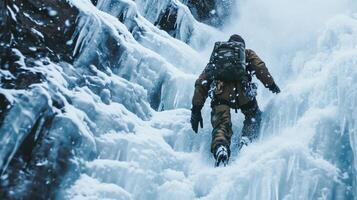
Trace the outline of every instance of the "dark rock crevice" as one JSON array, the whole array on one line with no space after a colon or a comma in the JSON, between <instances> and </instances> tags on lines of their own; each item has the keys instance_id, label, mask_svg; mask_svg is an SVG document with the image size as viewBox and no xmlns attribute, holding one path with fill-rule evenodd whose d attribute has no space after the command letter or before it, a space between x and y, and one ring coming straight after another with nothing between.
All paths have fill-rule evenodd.
<instances>
[{"instance_id":1,"label":"dark rock crevice","mask_svg":"<svg viewBox=\"0 0 357 200\"><path fill-rule=\"evenodd\" d=\"M164 78L162 76L160 79L159 77L158 84L157 82L156 87L150 95L150 103L152 108L157 111L163 111L164 109L164 107L161 102L162 98L162 90L164 82Z\"/></svg>"},{"instance_id":2,"label":"dark rock crevice","mask_svg":"<svg viewBox=\"0 0 357 200\"><path fill-rule=\"evenodd\" d=\"M154 25L167 32L171 35L171 36L176 37L176 23L177 19L178 9L176 6L169 6L164 10L162 11L158 19L158 20Z\"/></svg>"},{"instance_id":3,"label":"dark rock crevice","mask_svg":"<svg viewBox=\"0 0 357 200\"><path fill-rule=\"evenodd\" d=\"M3 121L8 111L11 107L11 103L10 102L6 97L5 95L0 93L0 128L3 124Z\"/></svg>"},{"instance_id":4,"label":"dark rock crevice","mask_svg":"<svg viewBox=\"0 0 357 200\"><path fill-rule=\"evenodd\" d=\"M39 141L46 135L47 131L51 124L53 118L53 114L51 114L51 111L43 111L38 118L35 123L31 130L24 140L9 164L6 171L2 174L1 179L1 184L0 186L2 189L0 193L0 197L4 199L29 199L34 198L37 194L32 194L32 190L28 190L32 183L29 179L30 176L32 176L31 162L34 158L35 154L34 150L36 145L40 144ZM38 194L44 194L43 192Z\"/></svg>"}]
</instances>

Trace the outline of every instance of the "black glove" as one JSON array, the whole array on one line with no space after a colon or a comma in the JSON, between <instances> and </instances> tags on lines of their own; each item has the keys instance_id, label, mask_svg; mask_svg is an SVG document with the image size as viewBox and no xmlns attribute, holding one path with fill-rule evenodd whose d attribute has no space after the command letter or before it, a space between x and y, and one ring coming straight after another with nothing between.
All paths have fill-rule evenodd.
<instances>
[{"instance_id":1,"label":"black glove","mask_svg":"<svg viewBox=\"0 0 357 200\"><path fill-rule=\"evenodd\" d=\"M268 87L271 92L277 94L281 92L281 91L277 85L275 84L277 83L274 83Z\"/></svg>"},{"instance_id":2,"label":"black glove","mask_svg":"<svg viewBox=\"0 0 357 200\"><path fill-rule=\"evenodd\" d=\"M203 127L203 121L202 117L201 112L202 107L200 106L193 106L191 110L191 120L190 120L193 131L196 133L198 132L198 128L199 124L199 122L202 129Z\"/></svg>"}]
</instances>

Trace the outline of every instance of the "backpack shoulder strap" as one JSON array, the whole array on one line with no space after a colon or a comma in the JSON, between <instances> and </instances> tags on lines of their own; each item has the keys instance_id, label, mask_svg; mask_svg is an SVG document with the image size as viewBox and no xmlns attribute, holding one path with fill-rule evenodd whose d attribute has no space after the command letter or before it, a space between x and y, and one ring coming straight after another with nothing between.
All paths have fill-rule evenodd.
<instances>
[{"instance_id":1,"label":"backpack shoulder strap","mask_svg":"<svg viewBox=\"0 0 357 200\"><path fill-rule=\"evenodd\" d=\"M214 61L215 55L220 46L221 46L222 42L215 42L215 44L212 52L210 58L209 62L212 63Z\"/></svg>"},{"instance_id":2,"label":"backpack shoulder strap","mask_svg":"<svg viewBox=\"0 0 357 200\"><path fill-rule=\"evenodd\" d=\"M213 52L215 52L220 48L221 48L224 42L216 42L214 48Z\"/></svg>"}]
</instances>

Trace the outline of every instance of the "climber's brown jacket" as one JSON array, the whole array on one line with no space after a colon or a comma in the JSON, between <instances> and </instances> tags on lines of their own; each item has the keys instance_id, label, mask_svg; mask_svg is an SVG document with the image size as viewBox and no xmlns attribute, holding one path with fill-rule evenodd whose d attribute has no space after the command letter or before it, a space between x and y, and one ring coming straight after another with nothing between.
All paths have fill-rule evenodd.
<instances>
[{"instance_id":1,"label":"climber's brown jacket","mask_svg":"<svg viewBox=\"0 0 357 200\"><path fill-rule=\"evenodd\" d=\"M250 72L254 73L259 80L264 84L264 86L268 88L270 86L274 83L274 79L269 72L265 64L257 55L253 50L246 49L246 54L248 66L247 68ZM237 99L238 101L237 108L247 103L250 100L245 96L243 94L242 87L240 83L230 82L224 82L222 87L220 91L216 94L218 99L220 99L231 102L235 102L235 97L238 93ZM206 69L205 68L195 83L195 89L192 101L193 106L203 106L208 96L208 92L209 92L212 81L208 80L208 74L205 73ZM238 89L236 94L235 89Z\"/></svg>"}]
</instances>

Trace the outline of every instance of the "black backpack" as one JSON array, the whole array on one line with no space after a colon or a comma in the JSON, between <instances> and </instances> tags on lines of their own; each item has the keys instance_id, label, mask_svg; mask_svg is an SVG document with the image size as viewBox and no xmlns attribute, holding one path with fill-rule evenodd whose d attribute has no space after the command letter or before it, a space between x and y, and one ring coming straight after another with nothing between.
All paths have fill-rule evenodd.
<instances>
[{"instance_id":1,"label":"black backpack","mask_svg":"<svg viewBox=\"0 0 357 200\"><path fill-rule=\"evenodd\" d=\"M211 80L220 80L226 82L243 82L249 80L248 75L246 69L246 60L245 45L240 42L216 42L209 62L206 68L206 72Z\"/></svg>"}]
</instances>

